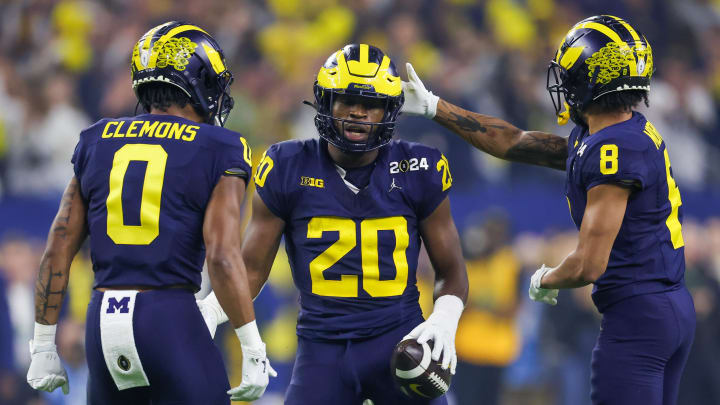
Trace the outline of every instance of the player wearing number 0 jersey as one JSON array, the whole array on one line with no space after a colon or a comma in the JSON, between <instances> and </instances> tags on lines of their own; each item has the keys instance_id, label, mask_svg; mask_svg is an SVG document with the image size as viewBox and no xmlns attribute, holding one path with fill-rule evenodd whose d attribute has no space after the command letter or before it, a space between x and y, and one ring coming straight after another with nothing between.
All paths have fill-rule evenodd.
<instances>
[{"instance_id":1,"label":"player wearing number 0 jersey","mask_svg":"<svg viewBox=\"0 0 720 405\"><path fill-rule=\"evenodd\" d=\"M229 404L231 397L250 401L261 395L271 371L254 320L253 309L240 252L240 209L251 170L251 151L241 135L221 127L233 104L228 93L232 78L217 42L201 28L187 23L171 22L152 28L137 42L131 59L133 86L140 103L148 113L133 117L102 120L82 132L72 159L75 174L65 192L60 210L51 230L36 287L36 323L28 381L33 388L51 391L62 385L66 394L69 387L66 374L59 361L54 345L55 325L67 284L70 263L86 236L90 235L90 249L95 277L92 296L87 312L86 349L89 371L88 404ZM193 293L199 290L206 252L210 279L236 330L246 358L260 365L243 368L243 385L231 391L221 356L212 339Z\"/></svg>"},{"instance_id":2,"label":"player wearing number 0 jersey","mask_svg":"<svg viewBox=\"0 0 720 405\"><path fill-rule=\"evenodd\" d=\"M223 128L195 122L182 117L164 114L143 114L131 118L104 119L82 132L72 160L83 198L89 203L87 216L91 255L95 276L93 288L135 285L159 287L185 284L199 290L205 254L202 231L204 213L214 188L227 169L251 174L250 151L241 135Z\"/></svg>"},{"instance_id":3,"label":"player wearing number 0 jersey","mask_svg":"<svg viewBox=\"0 0 720 405\"><path fill-rule=\"evenodd\" d=\"M410 399L395 388L389 361L394 347L407 335L418 340L434 340L434 360L441 359L445 368L455 369L454 336L467 293L467 280L457 232L450 213L448 196L452 182L448 161L437 150L418 144L391 140L397 114L403 101L400 80L390 59L377 48L363 44L351 44L332 54L319 73L315 88L316 125L322 139L283 142L270 147L257 166L255 180L257 193L243 251L252 293L257 294L266 280L283 235L294 281L301 295L297 329L299 347L285 404L340 404L359 405L368 398L376 405L446 403L444 396L432 401ZM436 274L435 308L425 323L419 306L416 273L421 241L425 244Z\"/></svg>"},{"instance_id":4,"label":"player wearing number 0 jersey","mask_svg":"<svg viewBox=\"0 0 720 405\"><path fill-rule=\"evenodd\" d=\"M438 98L426 90L412 68L408 66L409 83L404 83L406 102L403 111L433 118L480 149L501 158L567 170L565 192L573 219L579 230L578 247L555 268L543 266L531 277L530 298L555 306L559 288L574 288L593 283L593 301L603 316L601 329L592 356L592 404L624 404L671 405L676 403L680 379L694 337L695 315L692 299L684 284L684 243L682 235L682 200L673 175L666 144L650 122L633 108L644 100L646 104L653 67L652 49L646 38L628 23L618 17L603 15L588 18L575 25L562 41L548 69L548 87L561 125L572 119L577 125L568 138L535 131L523 131L500 119L467 111Z\"/></svg>"}]
</instances>

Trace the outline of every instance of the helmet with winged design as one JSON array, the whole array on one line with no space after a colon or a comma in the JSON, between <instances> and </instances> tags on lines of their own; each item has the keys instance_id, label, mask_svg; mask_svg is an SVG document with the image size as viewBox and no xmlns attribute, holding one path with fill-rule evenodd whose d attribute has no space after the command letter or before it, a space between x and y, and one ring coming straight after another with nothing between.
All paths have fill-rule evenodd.
<instances>
[{"instance_id":1,"label":"helmet with winged design","mask_svg":"<svg viewBox=\"0 0 720 405\"><path fill-rule=\"evenodd\" d=\"M331 54L319 72L314 87L316 113L315 124L321 137L331 144L347 152L362 152L376 149L390 142L400 110L404 100L402 89L401 80L393 63L379 48L365 44L350 44ZM366 122L337 118L333 116L333 104L339 95L350 95L383 100L384 113L380 122L370 124ZM371 125L370 134L365 141L355 142L348 139L343 135L343 131L338 131L338 126L343 129L346 124L354 124Z\"/></svg>"},{"instance_id":2,"label":"helmet with winged design","mask_svg":"<svg viewBox=\"0 0 720 405\"><path fill-rule=\"evenodd\" d=\"M223 126L229 113L233 107L233 101L228 92L233 79L231 72L227 69L223 51L211 35L201 28L186 22L171 21L152 28L140 38L133 48L131 64L132 87L139 99L138 90L147 83L160 82L175 86L188 96L191 103L207 123Z\"/></svg>"},{"instance_id":3,"label":"helmet with winged design","mask_svg":"<svg viewBox=\"0 0 720 405\"><path fill-rule=\"evenodd\" d=\"M649 91L651 77L654 71L652 49L646 38L626 21L618 17L607 15L600 15L587 18L577 23L565 36L548 68L547 79L547 87L554 105L559 124L564 125L571 117L576 123L580 121L579 114L593 101L609 93L630 90L640 90Z\"/></svg>"}]
</instances>

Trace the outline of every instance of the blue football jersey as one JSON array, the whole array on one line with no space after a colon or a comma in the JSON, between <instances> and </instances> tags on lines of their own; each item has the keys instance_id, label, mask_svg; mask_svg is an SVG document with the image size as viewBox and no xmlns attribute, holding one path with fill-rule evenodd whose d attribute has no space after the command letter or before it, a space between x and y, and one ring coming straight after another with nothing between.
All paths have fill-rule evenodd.
<instances>
[{"instance_id":1,"label":"blue football jersey","mask_svg":"<svg viewBox=\"0 0 720 405\"><path fill-rule=\"evenodd\" d=\"M587 200L587 191L596 185L611 183L632 187L633 191L628 200L625 215L620 229L611 251L606 271L595 283L593 291L593 300L600 311L619 300L635 295L666 291L678 288L683 282L685 265L683 236L681 232L682 212L680 192L673 177L667 147L655 128L642 114L635 112L630 120L607 127L590 136L583 127L576 127L569 136L568 148L566 194L573 220L579 229L581 225Z\"/></svg>"},{"instance_id":2,"label":"blue football jersey","mask_svg":"<svg viewBox=\"0 0 720 405\"><path fill-rule=\"evenodd\" d=\"M368 185L356 194L345 183L327 150L327 142L313 139L302 141L289 141L270 146L256 169L255 181L259 195L270 210L285 221L284 239L294 281L300 293L300 310L298 320L298 335L311 339L351 339L378 335L413 317L421 319L416 282L416 272L421 242L419 225L448 195L452 181L447 160L439 151L416 143L393 141L380 149Z\"/></svg>"},{"instance_id":3,"label":"blue football jersey","mask_svg":"<svg viewBox=\"0 0 720 405\"><path fill-rule=\"evenodd\" d=\"M215 186L223 174L239 175L247 180L251 172L251 152L245 140L238 133L222 128L198 123L174 116L145 114L130 118L104 119L82 132L72 160L87 207L87 220L90 236L91 257L95 274L94 287L125 286L139 285L160 287L188 283L199 289L205 253L202 228L205 210Z\"/></svg>"}]
</instances>

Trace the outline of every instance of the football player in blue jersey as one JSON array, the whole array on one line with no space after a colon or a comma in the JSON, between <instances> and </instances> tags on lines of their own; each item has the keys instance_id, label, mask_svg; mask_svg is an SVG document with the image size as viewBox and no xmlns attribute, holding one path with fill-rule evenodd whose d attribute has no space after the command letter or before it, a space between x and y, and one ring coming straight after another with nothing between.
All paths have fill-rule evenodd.
<instances>
[{"instance_id":1,"label":"football player in blue jersey","mask_svg":"<svg viewBox=\"0 0 720 405\"><path fill-rule=\"evenodd\" d=\"M669 405L676 403L680 378L694 337L695 317L693 302L684 284L684 244L681 230L682 212L680 192L673 177L667 147L653 125L634 109L641 101L646 104L653 67L652 49L647 39L627 22L617 17L604 15L588 18L576 24L563 39L548 69L547 87L561 125L572 119L576 125L569 138L536 131L523 131L500 119L463 110L428 92L408 63L409 83L404 83L406 100L403 111L433 119L481 150L500 158L566 170L567 176L565 191L572 217L579 230L579 239L576 249L554 268L543 265L531 278L530 298L555 306L559 289L580 287L594 283L592 299L603 316L601 330L592 354L591 400L595 404L630 404Z\"/></svg>"},{"instance_id":2,"label":"football player in blue jersey","mask_svg":"<svg viewBox=\"0 0 720 405\"><path fill-rule=\"evenodd\" d=\"M89 371L88 404L228 404L233 399L254 400L262 394L272 371L255 323L251 295L241 255L241 206L251 171L250 149L240 134L221 128L234 103L228 93L233 76L226 67L222 50L209 34L195 25L169 21L150 30L136 43L131 58L132 84L140 104L149 113L127 118L103 119L82 132L72 160L75 174L66 189L40 265L35 295L36 317L34 337L30 344L32 359L26 380L34 389L52 391L61 385L66 394L70 385L54 344L59 311L67 288L70 263L88 236L95 278L87 316L86 348ZM211 282L239 337L244 355L242 385L231 391L220 352L214 344L193 295L200 288L201 272L206 256Z\"/></svg>"},{"instance_id":3,"label":"football player in blue jersey","mask_svg":"<svg viewBox=\"0 0 720 405\"><path fill-rule=\"evenodd\" d=\"M321 139L282 142L267 149L256 170L257 195L253 199L253 212L242 251L253 296L257 295L266 281L283 235L295 283L300 292L300 310L297 323L298 347L292 378L286 395L285 404L358 404L368 399L375 404L446 404L444 395L434 400L409 399L395 388L389 362L394 346L405 337L434 342L432 357L454 373L456 358L454 346L455 331L467 296L467 277L457 232L451 216L448 195L452 182L447 159L437 150L420 144L391 140L403 99L400 77L389 57L378 48L364 44L351 44L332 54L319 72L314 86L316 115L315 122ZM427 321L422 318L415 278L422 241L435 270L435 306Z\"/></svg>"}]
</instances>

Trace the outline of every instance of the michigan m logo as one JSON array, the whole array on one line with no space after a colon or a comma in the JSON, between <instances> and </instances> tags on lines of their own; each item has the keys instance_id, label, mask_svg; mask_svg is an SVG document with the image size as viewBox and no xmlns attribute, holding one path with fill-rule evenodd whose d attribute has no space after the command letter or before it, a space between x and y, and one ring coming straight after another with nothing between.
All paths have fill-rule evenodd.
<instances>
[{"instance_id":1,"label":"michigan m logo","mask_svg":"<svg viewBox=\"0 0 720 405\"><path fill-rule=\"evenodd\" d=\"M107 313L115 313L116 309L119 309L120 313L129 313L129 305L130 297L124 297L119 301L113 297L110 297L108 301L108 306Z\"/></svg>"}]
</instances>

